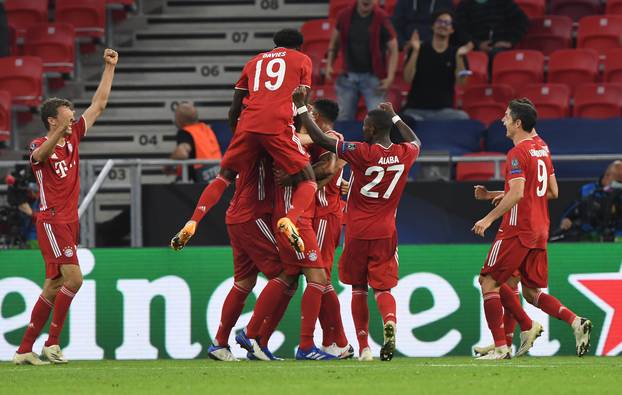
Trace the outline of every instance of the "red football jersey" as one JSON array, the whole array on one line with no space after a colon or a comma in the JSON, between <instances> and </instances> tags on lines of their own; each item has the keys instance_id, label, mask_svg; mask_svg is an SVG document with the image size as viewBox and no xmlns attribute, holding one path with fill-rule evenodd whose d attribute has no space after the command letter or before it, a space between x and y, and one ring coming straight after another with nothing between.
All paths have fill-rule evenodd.
<instances>
[{"instance_id":1,"label":"red football jersey","mask_svg":"<svg viewBox=\"0 0 622 395\"><path fill-rule=\"evenodd\" d=\"M62 145L57 144L51 156L43 163L33 161L32 154L38 147L46 141L48 137L41 137L32 141L30 145L30 158L31 166L39 187L40 203L40 212L37 219L49 223L68 223L78 221L78 203L80 190L78 145L86 132L86 123L84 118L80 117L77 121L72 124L72 134L61 140Z\"/></svg>"},{"instance_id":2,"label":"red football jersey","mask_svg":"<svg viewBox=\"0 0 622 395\"><path fill-rule=\"evenodd\" d=\"M273 220L277 221L286 215L292 207L292 202L293 186L286 187L280 186L275 180L274 185L274 199ZM309 220L314 218L315 213L315 201L311 201L310 205L304 210L300 217L301 218Z\"/></svg>"},{"instance_id":3,"label":"red football jersey","mask_svg":"<svg viewBox=\"0 0 622 395\"><path fill-rule=\"evenodd\" d=\"M321 217L331 214L342 216L341 197L340 186L344 170L340 169L327 184L316 192L316 206L315 217ZM321 156L329 152L316 144L312 144L308 149L312 163L317 162ZM327 134L341 141L343 140L343 136L335 131L328 131Z\"/></svg>"},{"instance_id":4,"label":"red football jersey","mask_svg":"<svg viewBox=\"0 0 622 395\"><path fill-rule=\"evenodd\" d=\"M528 248L537 248L546 249L550 225L547 195L549 176L554 174L550 155L547 148L532 139L527 139L522 141L508 152L506 162L506 173L505 192L509 192L509 181L514 179L521 178L525 179L524 195L522 199L504 215L497 236L500 240L518 236L521 243Z\"/></svg>"},{"instance_id":5,"label":"red football jersey","mask_svg":"<svg viewBox=\"0 0 622 395\"><path fill-rule=\"evenodd\" d=\"M371 144L360 142L348 142L338 141L336 149L337 155L351 165L350 187L345 211L346 219L346 229L349 237L370 240L391 238L396 230L395 225L395 218L398 205L408 177L408 173L418 156L420 151L419 146L413 143L392 144L386 148L379 144Z\"/></svg>"},{"instance_id":6,"label":"red football jersey","mask_svg":"<svg viewBox=\"0 0 622 395\"><path fill-rule=\"evenodd\" d=\"M272 170L272 160L268 157L262 157L253 165L249 166L237 175L234 195L227 210L225 220L226 224L236 224L243 223L254 220L272 212L273 208L273 196L274 192Z\"/></svg>"}]
</instances>

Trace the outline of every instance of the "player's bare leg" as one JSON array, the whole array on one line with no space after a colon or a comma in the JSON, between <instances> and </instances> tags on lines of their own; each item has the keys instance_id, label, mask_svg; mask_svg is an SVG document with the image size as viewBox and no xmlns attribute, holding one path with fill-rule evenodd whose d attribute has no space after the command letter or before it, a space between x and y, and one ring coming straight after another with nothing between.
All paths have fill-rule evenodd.
<instances>
[{"instance_id":1,"label":"player's bare leg","mask_svg":"<svg viewBox=\"0 0 622 395\"><path fill-rule=\"evenodd\" d=\"M580 357L584 355L589 351L590 343L590 337L593 325L589 319L578 316L561 303L559 300L537 288L530 288L523 286L523 295L529 303L537 307L549 315L565 322L572 328L575 337L576 345L576 354Z\"/></svg>"},{"instance_id":2,"label":"player's bare leg","mask_svg":"<svg viewBox=\"0 0 622 395\"><path fill-rule=\"evenodd\" d=\"M303 241L296 225L299 217L313 202L317 188L314 171L309 163L305 168L293 176L294 180L299 180L294 190L291 198L292 206L288 211L286 216L279 219L277 223L278 228L288 239L292 247L298 252L304 252L305 248Z\"/></svg>"},{"instance_id":3,"label":"player's bare leg","mask_svg":"<svg viewBox=\"0 0 622 395\"><path fill-rule=\"evenodd\" d=\"M499 293L500 285L491 275L480 275L479 281L481 286L484 300L484 309L487 322L495 343L495 348L493 352L478 358L478 360L487 360L510 359L510 353L506 343L503 325L503 308L501 302Z\"/></svg>"}]
</instances>

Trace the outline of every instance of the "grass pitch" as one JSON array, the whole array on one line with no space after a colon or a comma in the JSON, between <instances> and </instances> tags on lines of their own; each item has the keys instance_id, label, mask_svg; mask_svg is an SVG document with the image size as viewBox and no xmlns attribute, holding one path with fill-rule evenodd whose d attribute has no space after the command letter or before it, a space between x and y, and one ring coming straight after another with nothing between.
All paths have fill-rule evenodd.
<instances>
[{"instance_id":1,"label":"grass pitch","mask_svg":"<svg viewBox=\"0 0 622 395\"><path fill-rule=\"evenodd\" d=\"M441 358L397 358L390 362L361 363L355 360L330 362L303 362L289 361L268 363L244 361L233 363L223 363L206 360L109 361L75 362L65 365L35 367L29 366L15 366L9 363L0 363L1 394L149 394L296 394L400 394L522 394L622 394L622 358L616 357L556 357L538 358L530 357L505 361L481 362L468 357L446 357Z\"/></svg>"}]
</instances>

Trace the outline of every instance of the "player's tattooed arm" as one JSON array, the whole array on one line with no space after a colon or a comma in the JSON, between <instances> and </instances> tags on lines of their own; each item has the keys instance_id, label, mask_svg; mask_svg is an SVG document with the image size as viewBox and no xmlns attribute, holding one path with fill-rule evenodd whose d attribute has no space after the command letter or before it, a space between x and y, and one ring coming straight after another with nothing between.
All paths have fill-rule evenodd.
<instances>
[{"instance_id":1,"label":"player's tattooed arm","mask_svg":"<svg viewBox=\"0 0 622 395\"><path fill-rule=\"evenodd\" d=\"M404 141L413 143L420 147L421 147L421 142L417 135L414 132L404 121L400 119L395 124L399 131ZM388 102L379 104L379 108L382 110L389 113L392 118L397 115L393 108L392 103Z\"/></svg>"},{"instance_id":2,"label":"player's tattooed arm","mask_svg":"<svg viewBox=\"0 0 622 395\"><path fill-rule=\"evenodd\" d=\"M237 126L238 119L240 115L243 108L243 99L248 95L248 91L243 89L235 89L233 99L228 115L228 122L231 129L232 133L234 133Z\"/></svg>"},{"instance_id":3,"label":"player's tattooed arm","mask_svg":"<svg viewBox=\"0 0 622 395\"><path fill-rule=\"evenodd\" d=\"M325 134L313 120L307 111L299 112L299 116L302 123L314 143L331 152L335 153L336 151L337 140ZM305 102L307 94L307 88L300 86L295 89L292 95L292 99L297 109L305 108Z\"/></svg>"},{"instance_id":4,"label":"player's tattooed arm","mask_svg":"<svg viewBox=\"0 0 622 395\"><path fill-rule=\"evenodd\" d=\"M490 213L480 220L476 222L472 229L475 234L484 237L485 232L492 224L495 220L502 216L521 200L524 194L525 178L516 178L509 181L509 191L505 194L503 198L495 208L489 212Z\"/></svg>"},{"instance_id":5,"label":"player's tattooed arm","mask_svg":"<svg viewBox=\"0 0 622 395\"><path fill-rule=\"evenodd\" d=\"M110 48L105 49L103 57L105 65L103 73L98 87L92 99L91 104L84 112L82 116L85 120L87 130L94 124L97 119L103 112L107 105L108 100L111 91L115 68L118 61L118 53Z\"/></svg>"}]
</instances>

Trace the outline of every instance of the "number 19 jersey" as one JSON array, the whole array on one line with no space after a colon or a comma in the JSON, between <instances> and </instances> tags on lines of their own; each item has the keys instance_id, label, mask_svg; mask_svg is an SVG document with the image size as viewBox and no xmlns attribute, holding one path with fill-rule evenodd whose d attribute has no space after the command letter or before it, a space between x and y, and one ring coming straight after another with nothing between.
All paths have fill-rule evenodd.
<instances>
[{"instance_id":1,"label":"number 19 jersey","mask_svg":"<svg viewBox=\"0 0 622 395\"><path fill-rule=\"evenodd\" d=\"M292 93L300 85L311 87L312 62L308 56L293 49L278 47L268 52L261 53L246 63L235 89L248 90L248 95L244 101L244 107L238 122L237 130L266 134L280 134L292 124L296 109L292 101Z\"/></svg>"},{"instance_id":2,"label":"number 19 jersey","mask_svg":"<svg viewBox=\"0 0 622 395\"><path fill-rule=\"evenodd\" d=\"M408 173L418 156L420 151L419 147L413 143L391 144L388 148L378 144L371 144L360 142L347 142L339 141L336 146L337 156L346 161L351 165L352 172L345 214L346 218L346 230L349 238L368 240L384 239L393 237L395 233L395 218L398 205L408 177Z\"/></svg>"},{"instance_id":3,"label":"number 19 jersey","mask_svg":"<svg viewBox=\"0 0 622 395\"><path fill-rule=\"evenodd\" d=\"M531 139L525 139L507 153L505 192L509 192L509 182L514 179L524 178L525 182L523 198L504 215L496 239L507 239L518 236L521 244L526 248L541 249L546 249L550 224L547 193L548 189L548 183L550 175L554 175L554 171L548 148L538 141Z\"/></svg>"}]
</instances>

